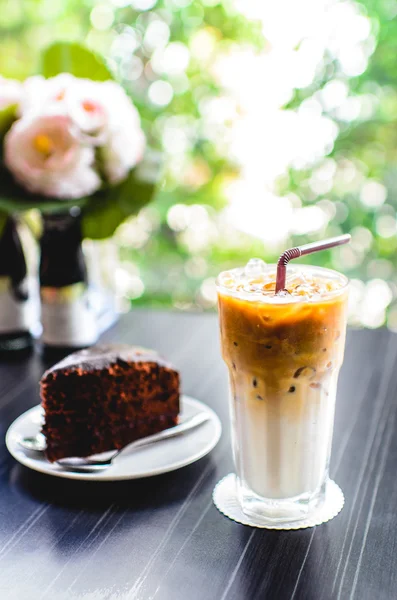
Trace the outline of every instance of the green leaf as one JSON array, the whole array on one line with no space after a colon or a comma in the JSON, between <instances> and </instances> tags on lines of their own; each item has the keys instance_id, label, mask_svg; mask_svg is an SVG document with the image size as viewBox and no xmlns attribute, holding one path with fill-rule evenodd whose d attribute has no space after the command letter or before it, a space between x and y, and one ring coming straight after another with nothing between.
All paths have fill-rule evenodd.
<instances>
[{"instance_id":1,"label":"green leaf","mask_svg":"<svg viewBox=\"0 0 397 600\"><path fill-rule=\"evenodd\" d=\"M13 122L16 118L17 105L10 105L0 110L0 163L3 159L4 151L4 139L6 134L10 128Z\"/></svg>"},{"instance_id":2,"label":"green leaf","mask_svg":"<svg viewBox=\"0 0 397 600\"><path fill-rule=\"evenodd\" d=\"M126 180L114 187L99 192L91 197L83 215L82 227L83 231L83 237L94 239L104 239L112 236L117 227L128 217L135 214L152 200L156 187L156 180L158 173L158 164L155 177L153 169L148 172L147 167L143 165L130 172Z\"/></svg>"},{"instance_id":3,"label":"green leaf","mask_svg":"<svg viewBox=\"0 0 397 600\"><path fill-rule=\"evenodd\" d=\"M17 106L16 104L10 105L0 110L0 138L2 139L16 117L16 112Z\"/></svg>"},{"instance_id":4,"label":"green leaf","mask_svg":"<svg viewBox=\"0 0 397 600\"><path fill-rule=\"evenodd\" d=\"M61 42L57 42L48 47L42 54L41 59L41 73L47 78L55 76L60 73L66 72L80 78L87 78L97 81L104 81L114 79L112 72L110 71L101 57L87 48L77 43Z\"/></svg>"},{"instance_id":5,"label":"green leaf","mask_svg":"<svg viewBox=\"0 0 397 600\"><path fill-rule=\"evenodd\" d=\"M0 238L1 236L8 217L8 215L6 212L0 211Z\"/></svg>"}]
</instances>

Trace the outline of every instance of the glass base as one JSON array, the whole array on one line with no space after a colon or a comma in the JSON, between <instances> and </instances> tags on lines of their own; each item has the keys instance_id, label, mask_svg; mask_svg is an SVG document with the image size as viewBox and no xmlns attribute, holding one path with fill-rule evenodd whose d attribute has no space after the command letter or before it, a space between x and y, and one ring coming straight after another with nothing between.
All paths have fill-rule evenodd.
<instances>
[{"instance_id":1,"label":"glass base","mask_svg":"<svg viewBox=\"0 0 397 600\"><path fill-rule=\"evenodd\" d=\"M326 493L327 479L323 484L316 492L303 494L294 497L281 499L274 499L264 498L256 494L243 483L237 480L237 486L238 496L242 511L255 525L274 527L278 525L282 525L288 522L292 526L308 519L324 505Z\"/></svg>"},{"instance_id":2,"label":"glass base","mask_svg":"<svg viewBox=\"0 0 397 600\"><path fill-rule=\"evenodd\" d=\"M326 484L325 497L324 503L316 510L311 511L307 518L288 521L279 521L275 519L249 517L243 512L238 494L237 478L234 473L230 473L221 479L214 488L213 495L213 501L218 510L225 516L238 523L253 527L262 528L272 530L297 530L320 525L329 521L335 517L342 510L344 503L344 498L343 493L337 484L329 478Z\"/></svg>"}]
</instances>

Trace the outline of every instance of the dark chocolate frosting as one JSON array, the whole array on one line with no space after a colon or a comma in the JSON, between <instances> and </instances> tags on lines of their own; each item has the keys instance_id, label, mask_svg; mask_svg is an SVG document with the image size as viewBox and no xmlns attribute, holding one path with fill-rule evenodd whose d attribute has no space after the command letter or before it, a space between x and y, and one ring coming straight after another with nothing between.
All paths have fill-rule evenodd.
<instances>
[{"instance_id":1,"label":"dark chocolate frosting","mask_svg":"<svg viewBox=\"0 0 397 600\"><path fill-rule=\"evenodd\" d=\"M49 374L65 370L72 371L81 369L87 372L109 368L113 365L124 361L128 363L135 362L143 363L146 362L156 363L160 366L172 369L172 365L160 357L156 351L140 347L123 344L104 344L95 346L75 352L66 357L45 372L42 378L42 382Z\"/></svg>"}]
</instances>

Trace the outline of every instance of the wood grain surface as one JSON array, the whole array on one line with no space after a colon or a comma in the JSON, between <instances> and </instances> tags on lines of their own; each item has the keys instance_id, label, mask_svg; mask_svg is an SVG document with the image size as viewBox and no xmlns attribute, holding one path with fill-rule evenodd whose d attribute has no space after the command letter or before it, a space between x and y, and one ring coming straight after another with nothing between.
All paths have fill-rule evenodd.
<instances>
[{"instance_id":1,"label":"wood grain surface","mask_svg":"<svg viewBox=\"0 0 397 600\"><path fill-rule=\"evenodd\" d=\"M324 600L333 599L382 600L397 599L397 336L385 330L348 332L345 362L340 378L332 458L331 475L344 491L346 503L340 515L327 524L315 528L291 532L276 532L254 529L230 521L219 513L210 499L215 483L233 469L229 435L226 370L220 358L216 315L205 315L134 311L120 320L103 338L154 347L171 359L182 372L183 391L209 404L222 419L224 430L220 443L208 457L177 472L139 481L110 483L74 482L37 474L18 465L7 452L3 440L9 424L21 413L38 403L38 381L47 364L37 354L21 361L0 363L0 600L232 600L281 599Z\"/></svg>"}]
</instances>

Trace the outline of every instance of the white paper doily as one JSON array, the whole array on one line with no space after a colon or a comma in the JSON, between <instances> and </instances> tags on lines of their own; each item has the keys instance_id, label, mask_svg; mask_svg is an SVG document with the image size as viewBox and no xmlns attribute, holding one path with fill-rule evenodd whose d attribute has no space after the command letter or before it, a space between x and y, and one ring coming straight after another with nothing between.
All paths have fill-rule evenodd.
<instances>
[{"instance_id":1,"label":"white paper doily","mask_svg":"<svg viewBox=\"0 0 397 600\"><path fill-rule=\"evenodd\" d=\"M239 523L253 527L269 529L284 530L299 529L311 527L327 522L336 516L342 510L344 503L344 496L342 490L333 480L329 480L327 485L325 502L319 509L314 512L306 519L300 521L288 522L278 525L259 525L252 521L248 516L244 514L239 503L237 494L236 477L234 473L230 473L217 483L213 492L213 500L215 505L219 511L229 518Z\"/></svg>"}]
</instances>

